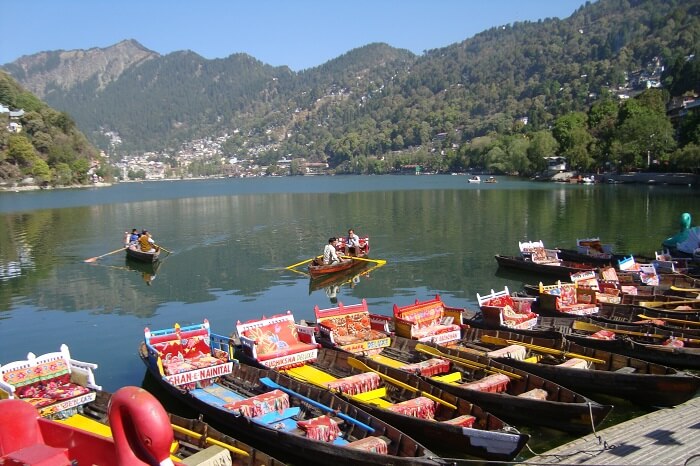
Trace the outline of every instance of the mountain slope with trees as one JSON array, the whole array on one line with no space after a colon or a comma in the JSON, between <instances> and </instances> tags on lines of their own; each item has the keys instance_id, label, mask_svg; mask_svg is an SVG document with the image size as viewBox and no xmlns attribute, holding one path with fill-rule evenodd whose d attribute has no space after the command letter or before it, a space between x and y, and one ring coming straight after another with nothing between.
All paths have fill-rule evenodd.
<instances>
[{"instance_id":1,"label":"mountain slope with trees","mask_svg":"<svg viewBox=\"0 0 700 466\"><path fill-rule=\"evenodd\" d=\"M0 114L0 184L13 184L26 177L32 180L31 184L42 186L84 184L88 182L90 172L101 178L109 178L110 172L107 165L99 166L103 162L98 151L79 130L70 116L64 112L60 112L48 106L31 93L24 89L6 73L0 71L0 103L6 108L16 110L21 116L12 121L9 113Z\"/></svg>"},{"instance_id":2,"label":"mountain slope with trees","mask_svg":"<svg viewBox=\"0 0 700 466\"><path fill-rule=\"evenodd\" d=\"M189 51L162 56L144 53L140 45L130 40L120 46L131 51L107 80L102 72L78 79L66 79L66 67L30 67L17 62L34 59L27 56L5 67L23 83L32 83L33 70L41 69L47 103L70 113L93 141L115 154L151 150L175 151L181 142L212 135L228 137L225 156L252 156L261 164L273 163L283 154L327 163L338 172L383 173L407 164L418 164L431 171L477 168L502 173L534 174L544 169L544 156L562 155L578 170L644 168L652 160L669 169L695 169L700 138L697 115L690 115L675 127L666 111L671 98L700 92L698 49L700 42L700 0L600 0L582 7L569 18L523 22L492 28L462 42L426 52L422 57L384 44L371 44L351 51L320 66L296 73L285 67L270 67L243 53L209 61ZM640 82L659 73L661 87L648 89L638 98ZM118 134L123 144L111 147L105 134ZM89 59L93 62L115 55L111 51ZM93 63L84 69L105 69Z\"/></svg>"}]
</instances>

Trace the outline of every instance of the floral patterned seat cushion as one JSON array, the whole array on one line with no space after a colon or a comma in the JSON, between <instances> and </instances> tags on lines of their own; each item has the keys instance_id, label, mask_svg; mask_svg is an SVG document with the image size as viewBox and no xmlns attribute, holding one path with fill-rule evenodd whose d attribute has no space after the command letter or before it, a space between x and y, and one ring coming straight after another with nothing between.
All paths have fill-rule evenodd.
<instances>
[{"instance_id":1,"label":"floral patterned seat cushion","mask_svg":"<svg viewBox=\"0 0 700 466\"><path fill-rule=\"evenodd\" d=\"M15 393L18 398L26 400L38 407L44 407L56 402L76 397L91 391L87 388L71 382L68 364L63 358L50 361L43 362L31 367L16 369L3 374L4 380L15 387Z\"/></svg>"}]
</instances>

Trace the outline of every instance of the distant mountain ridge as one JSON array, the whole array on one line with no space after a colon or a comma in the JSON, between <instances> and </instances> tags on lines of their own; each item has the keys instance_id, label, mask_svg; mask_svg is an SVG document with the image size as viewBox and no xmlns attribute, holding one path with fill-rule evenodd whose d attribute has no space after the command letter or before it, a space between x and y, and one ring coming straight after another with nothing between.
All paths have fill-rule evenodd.
<instances>
[{"instance_id":1,"label":"distant mountain ridge","mask_svg":"<svg viewBox=\"0 0 700 466\"><path fill-rule=\"evenodd\" d=\"M99 84L98 89L103 89L110 83L118 79L125 70L147 60L159 58L160 54L146 48L133 39L122 41L112 46L104 48L92 48L87 50L57 51L49 51L21 57L3 68L27 89L42 99L46 99L48 93L55 89L66 91L88 80L96 79Z\"/></svg>"},{"instance_id":2,"label":"distant mountain ridge","mask_svg":"<svg viewBox=\"0 0 700 466\"><path fill-rule=\"evenodd\" d=\"M223 59L208 60L188 50L162 56L129 39L106 49L47 52L24 57L2 68L54 108L68 112L90 139L104 149L110 148L105 132L116 132L123 142L119 151L174 150L181 142L212 135L243 134L227 150L236 155L255 146L265 150L328 161L334 166L359 154L373 155L419 147L441 134L445 148L490 132L511 133L517 121L526 121L533 130L550 127L556 118L568 112L584 110L598 96L629 85L629 71L642 70L658 57L669 62L694 53L700 40L700 0L599 0L581 7L570 18L517 23L490 29L464 41L418 55L383 44L371 44L350 51L315 68L293 73L287 66L271 67L245 54L235 54Z\"/></svg>"}]
</instances>

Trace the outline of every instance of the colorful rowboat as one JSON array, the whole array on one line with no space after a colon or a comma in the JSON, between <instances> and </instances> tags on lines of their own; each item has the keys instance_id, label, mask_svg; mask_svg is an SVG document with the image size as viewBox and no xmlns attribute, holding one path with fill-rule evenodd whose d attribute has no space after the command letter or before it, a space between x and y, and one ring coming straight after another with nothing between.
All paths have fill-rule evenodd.
<instances>
[{"instance_id":1,"label":"colorful rowboat","mask_svg":"<svg viewBox=\"0 0 700 466\"><path fill-rule=\"evenodd\" d=\"M308 386L276 372L239 364L233 360L234 340L210 332L208 322L202 324L152 331L146 329L139 353L149 372L166 391L204 415L205 419L226 426L236 436L253 445L273 445L286 460L301 464L368 465L437 465L446 463L403 432L347 403L327 390Z\"/></svg>"}]
</instances>

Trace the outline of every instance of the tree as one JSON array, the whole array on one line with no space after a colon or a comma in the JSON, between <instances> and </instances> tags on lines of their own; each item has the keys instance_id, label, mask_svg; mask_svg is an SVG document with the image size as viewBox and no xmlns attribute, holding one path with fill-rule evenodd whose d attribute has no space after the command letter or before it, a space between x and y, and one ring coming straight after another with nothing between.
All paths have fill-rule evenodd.
<instances>
[{"instance_id":1,"label":"tree","mask_svg":"<svg viewBox=\"0 0 700 466\"><path fill-rule=\"evenodd\" d=\"M572 112L557 119L553 129L553 135L559 143L560 151L560 155L566 157L570 167L585 170L592 166L593 160L589 153L588 147L593 139L587 128L587 117L585 113L579 112Z\"/></svg>"},{"instance_id":2,"label":"tree","mask_svg":"<svg viewBox=\"0 0 700 466\"><path fill-rule=\"evenodd\" d=\"M527 149L527 156L529 160L530 166L533 173L539 173L545 171L547 167L545 157L554 156L558 151L558 143L549 130L542 130L536 132L531 135L530 143Z\"/></svg>"},{"instance_id":3,"label":"tree","mask_svg":"<svg viewBox=\"0 0 700 466\"><path fill-rule=\"evenodd\" d=\"M28 167L37 156L36 152L30 141L23 134L14 134L9 137L7 155L7 161L21 167Z\"/></svg>"}]
</instances>

